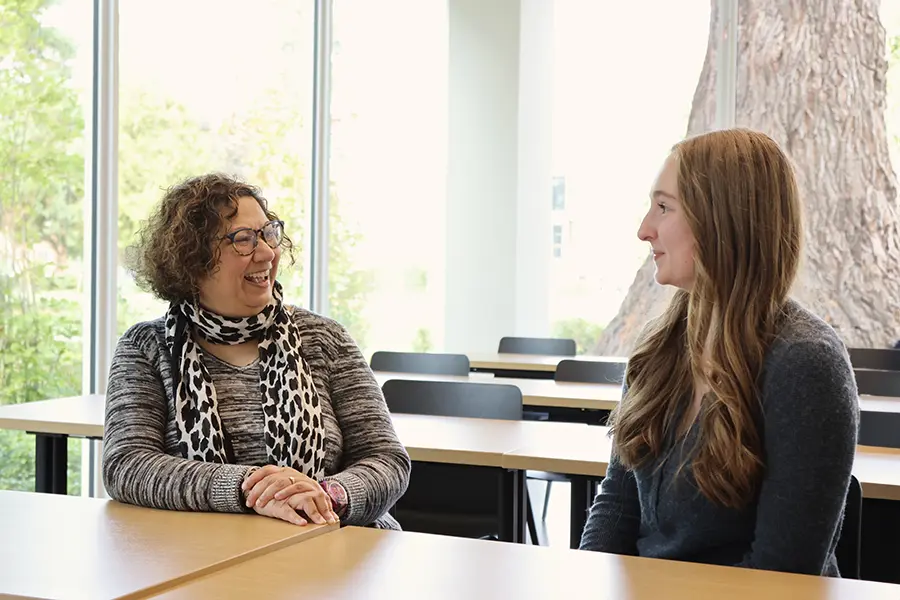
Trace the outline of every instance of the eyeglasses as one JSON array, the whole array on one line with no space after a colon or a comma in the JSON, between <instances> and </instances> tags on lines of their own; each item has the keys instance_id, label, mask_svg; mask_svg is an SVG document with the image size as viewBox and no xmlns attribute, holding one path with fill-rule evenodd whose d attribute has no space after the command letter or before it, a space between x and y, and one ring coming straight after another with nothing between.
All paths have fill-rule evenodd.
<instances>
[{"instance_id":1,"label":"eyeglasses","mask_svg":"<svg viewBox=\"0 0 900 600\"><path fill-rule=\"evenodd\" d=\"M242 256L247 256L253 253L257 247L260 237L263 239L270 248L274 249L281 245L284 237L284 222L279 220L274 220L266 223L258 230L254 230L250 228L242 228L225 235L222 239L229 239L236 253Z\"/></svg>"}]
</instances>

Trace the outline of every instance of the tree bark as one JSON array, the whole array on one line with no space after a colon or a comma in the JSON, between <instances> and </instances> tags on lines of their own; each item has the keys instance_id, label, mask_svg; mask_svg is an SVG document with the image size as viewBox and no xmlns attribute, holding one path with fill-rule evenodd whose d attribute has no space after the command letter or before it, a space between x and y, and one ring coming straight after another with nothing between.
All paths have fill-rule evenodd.
<instances>
[{"instance_id":1,"label":"tree bark","mask_svg":"<svg viewBox=\"0 0 900 600\"><path fill-rule=\"evenodd\" d=\"M781 144L794 163L804 205L806 250L793 296L832 325L850 347L885 347L900 337L900 233L898 229L897 180L891 166L885 122L887 65L884 30L879 20L879 0L742 0L739 21L736 125L763 131ZM663 310L674 291L655 284L653 262L648 258L637 274L615 318L607 326L594 351L599 355L628 355L643 325ZM714 127L717 4L714 0L707 54L693 100L688 136L710 130Z\"/></svg>"}]
</instances>

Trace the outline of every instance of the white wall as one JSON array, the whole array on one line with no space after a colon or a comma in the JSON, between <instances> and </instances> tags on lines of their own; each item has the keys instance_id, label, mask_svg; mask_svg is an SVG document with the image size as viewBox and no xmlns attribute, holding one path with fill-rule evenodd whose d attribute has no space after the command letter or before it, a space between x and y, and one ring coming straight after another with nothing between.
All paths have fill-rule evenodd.
<instances>
[{"instance_id":1,"label":"white wall","mask_svg":"<svg viewBox=\"0 0 900 600\"><path fill-rule=\"evenodd\" d=\"M547 277L551 247L551 127L552 41L552 3L541 0L449 0L449 105L445 345L446 352L493 351L503 335L543 335L547 327Z\"/></svg>"}]
</instances>

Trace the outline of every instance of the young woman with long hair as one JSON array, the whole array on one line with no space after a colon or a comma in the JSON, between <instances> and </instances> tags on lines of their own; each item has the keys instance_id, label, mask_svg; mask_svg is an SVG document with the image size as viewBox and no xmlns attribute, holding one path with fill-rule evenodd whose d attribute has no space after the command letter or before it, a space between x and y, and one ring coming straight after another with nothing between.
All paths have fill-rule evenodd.
<instances>
[{"instance_id":1,"label":"young woman with long hair","mask_svg":"<svg viewBox=\"0 0 900 600\"><path fill-rule=\"evenodd\" d=\"M789 297L802 256L801 204L791 164L777 144L763 133L733 128L687 139L673 147L651 191L652 202L637 235L652 246L658 284L679 287L666 311L643 331L628 364L623 399L609 420L615 447L608 472L588 518L581 545L583 549L762 569L839 576L835 552L855 451L858 420L857 391L846 349L832 328Z\"/></svg>"}]
</instances>

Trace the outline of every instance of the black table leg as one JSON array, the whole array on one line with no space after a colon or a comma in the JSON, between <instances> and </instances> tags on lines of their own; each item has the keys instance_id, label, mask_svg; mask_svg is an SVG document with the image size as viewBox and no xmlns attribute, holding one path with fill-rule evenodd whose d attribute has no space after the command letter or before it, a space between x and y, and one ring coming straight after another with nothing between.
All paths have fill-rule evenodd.
<instances>
[{"instance_id":1,"label":"black table leg","mask_svg":"<svg viewBox=\"0 0 900 600\"><path fill-rule=\"evenodd\" d=\"M593 486L589 477L579 476L572 476L571 487L570 512L570 548L576 549L579 547L583 530L586 522L588 512L592 499Z\"/></svg>"},{"instance_id":2,"label":"black table leg","mask_svg":"<svg viewBox=\"0 0 900 600\"><path fill-rule=\"evenodd\" d=\"M67 446L68 436L36 433L35 438L35 491L43 493L67 494Z\"/></svg>"},{"instance_id":3,"label":"black table leg","mask_svg":"<svg viewBox=\"0 0 900 600\"><path fill-rule=\"evenodd\" d=\"M501 473L499 506L500 526L500 540L515 543L525 543L526 537L526 518L527 502L524 472L517 470L511 470L501 469Z\"/></svg>"},{"instance_id":4,"label":"black table leg","mask_svg":"<svg viewBox=\"0 0 900 600\"><path fill-rule=\"evenodd\" d=\"M516 512L514 533L515 533L514 542L523 544L527 544L527 519L529 506L525 472L520 470L514 470L512 473Z\"/></svg>"}]
</instances>

